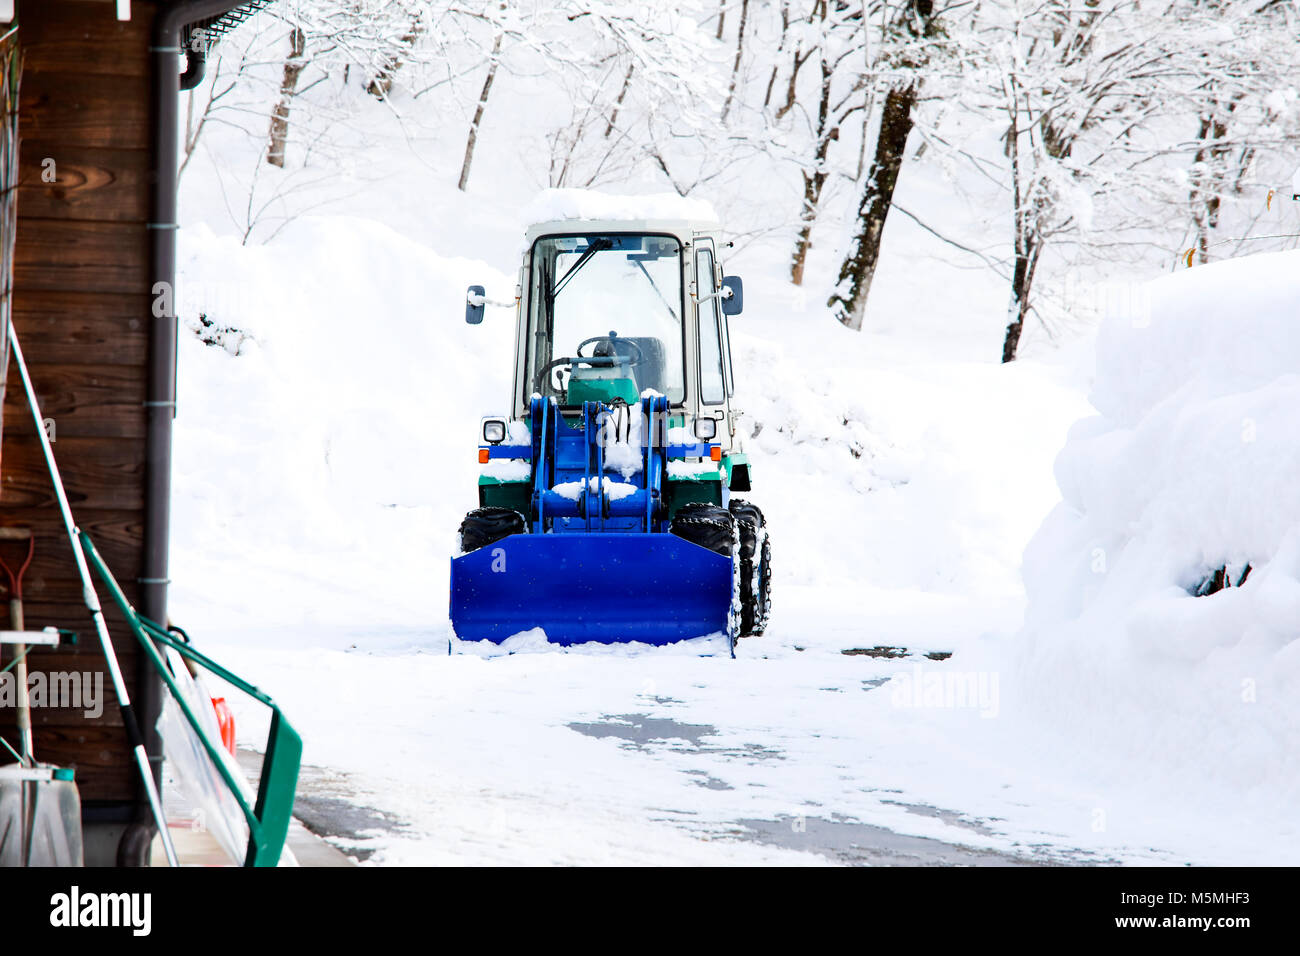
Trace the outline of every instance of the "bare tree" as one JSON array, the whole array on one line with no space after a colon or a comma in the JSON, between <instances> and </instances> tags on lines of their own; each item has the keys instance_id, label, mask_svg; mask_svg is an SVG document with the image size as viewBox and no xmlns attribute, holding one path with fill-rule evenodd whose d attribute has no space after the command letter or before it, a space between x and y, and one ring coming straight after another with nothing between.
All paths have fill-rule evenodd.
<instances>
[{"instance_id":1,"label":"bare tree","mask_svg":"<svg viewBox=\"0 0 1300 956\"><path fill-rule=\"evenodd\" d=\"M1277 153L1294 155L1294 141L1288 142L1286 97L1277 93L1288 88L1300 63L1295 44L1276 44L1277 35L1295 35L1298 11L1285 4L1239 0L1197 0L1192 6L1196 16L1219 42L1198 44L1184 51L1197 78L1183 96L1195 127L1187 176L1187 204L1191 222L1192 242L1186 261L1209 262L1215 245L1240 242L1216 237L1228 203L1243 195L1255 169ZM1234 227L1248 234L1251 223L1236 219ZM1233 25L1225 37L1222 23Z\"/></svg>"},{"instance_id":2,"label":"bare tree","mask_svg":"<svg viewBox=\"0 0 1300 956\"><path fill-rule=\"evenodd\" d=\"M764 110L770 106L773 90L779 71L781 57L787 43L790 24L790 17L789 0L782 0L780 10L781 29L774 59L766 86L763 104Z\"/></svg>"},{"instance_id":3,"label":"bare tree","mask_svg":"<svg viewBox=\"0 0 1300 956\"><path fill-rule=\"evenodd\" d=\"M401 69L406 57L419 39L424 27L420 20L414 18L409 29L384 57L379 70L367 85L367 92L379 99L387 98L392 92L397 72Z\"/></svg>"},{"instance_id":4,"label":"bare tree","mask_svg":"<svg viewBox=\"0 0 1300 956\"><path fill-rule=\"evenodd\" d=\"M670 5L593 5L582 0L568 0L554 10L558 18L545 29L549 43L544 53L551 80L562 88L561 96L570 106L569 119L546 137L550 153L548 184L584 187L628 180L637 168L649 165L660 170L675 190L683 193L713 176L731 155L719 147L728 138L715 121L723 98L718 75L710 70L712 45L701 36L680 29L683 18L699 25L710 15L697 0ZM675 145L668 151L662 147L670 140Z\"/></svg>"},{"instance_id":5,"label":"bare tree","mask_svg":"<svg viewBox=\"0 0 1300 956\"><path fill-rule=\"evenodd\" d=\"M1148 131L1168 108L1162 85L1186 80L1182 67L1169 56L1169 35L1157 6L1141 0L1044 0L1028 7L1018 0L985 7L986 16L964 38L964 71L974 81L966 90L966 106L982 115L1002 114L1005 182L1011 222L1010 286L1001 355L1003 363L1016 359L1029 316L1034 313L1034 291L1048 247L1069 236L1077 251L1089 247L1095 208L1112 197L1140 195L1143 171L1159 151L1147 146ZM1105 238L1115 244L1118 234Z\"/></svg>"},{"instance_id":6,"label":"bare tree","mask_svg":"<svg viewBox=\"0 0 1300 956\"><path fill-rule=\"evenodd\" d=\"M305 66L306 34L300 26L294 26L290 33L290 54L285 60L279 98L272 113L266 162L271 165L283 168L285 164L285 152L288 138L290 109L298 86L299 78Z\"/></svg>"},{"instance_id":7,"label":"bare tree","mask_svg":"<svg viewBox=\"0 0 1300 956\"><path fill-rule=\"evenodd\" d=\"M874 158L860 190L855 225L835 289L827 303L838 321L858 331L862 325L867 301L879 256L883 233L914 121L913 117L926 67L931 59L931 48L938 32L938 20L931 0L904 0L897 9L886 40L887 59L884 63L888 79L875 143Z\"/></svg>"},{"instance_id":8,"label":"bare tree","mask_svg":"<svg viewBox=\"0 0 1300 956\"><path fill-rule=\"evenodd\" d=\"M830 175L829 156L832 144L839 140L844 122L857 111L865 108L865 78L858 59L864 40L864 19L860 9L818 0L808 20L819 39L808 55L816 54L820 69L815 118L812 124L813 148L801 171L803 194L796 237L791 259L791 282L796 285L801 285L825 186ZM802 65L796 52L794 70Z\"/></svg>"},{"instance_id":9,"label":"bare tree","mask_svg":"<svg viewBox=\"0 0 1300 956\"><path fill-rule=\"evenodd\" d=\"M462 192L466 190L479 131L488 99L494 82L499 62L503 33L498 29L494 35L488 69L469 129L464 157L458 181L458 189Z\"/></svg>"},{"instance_id":10,"label":"bare tree","mask_svg":"<svg viewBox=\"0 0 1300 956\"><path fill-rule=\"evenodd\" d=\"M721 111L721 120L725 122L731 107L736 91L744 49L745 32L748 18L749 0L742 0L735 55L727 95Z\"/></svg>"},{"instance_id":11,"label":"bare tree","mask_svg":"<svg viewBox=\"0 0 1300 956\"><path fill-rule=\"evenodd\" d=\"M620 92L616 98L604 132L604 138L608 139L615 129L618 119L618 114L629 92L635 67L635 63L629 63Z\"/></svg>"},{"instance_id":12,"label":"bare tree","mask_svg":"<svg viewBox=\"0 0 1300 956\"><path fill-rule=\"evenodd\" d=\"M186 120L182 144L183 158L177 173L178 182L183 176L197 150L207 124L220 112L223 100L232 94L245 79L244 73L248 63L247 55L241 53L238 64L232 72L234 77L228 79L222 75L225 65L224 58L216 58L211 71L210 81L199 89L190 91L187 98ZM202 99L203 107L196 120L195 105L197 99Z\"/></svg>"}]
</instances>

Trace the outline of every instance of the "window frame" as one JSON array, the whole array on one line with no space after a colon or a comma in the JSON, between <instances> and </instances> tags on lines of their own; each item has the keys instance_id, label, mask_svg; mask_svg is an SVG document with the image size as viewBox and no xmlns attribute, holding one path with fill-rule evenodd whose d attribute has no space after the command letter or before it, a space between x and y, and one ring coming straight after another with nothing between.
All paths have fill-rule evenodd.
<instances>
[{"instance_id":1,"label":"window frame","mask_svg":"<svg viewBox=\"0 0 1300 956\"><path fill-rule=\"evenodd\" d=\"M725 405L731 393L728 386L726 338L723 331L725 318L718 298L712 298L706 303L699 301L719 291L717 272L718 266L713 239L699 237L694 244L694 262L696 297L696 344L698 379L698 390L701 405L713 407ZM718 367L721 396L714 401L705 398L704 377L705 373L703 357L703 323L702 310L706 305L712 309L715 317L715 329L718 354ZM702 273L700 259L701 255L708 253L709 267L706 273ZM708 289L702 286L701 281L707 275Z\"/></svg>"},{"instance_id":2,"label":"window frame","mask_svg":"<svg viewBox=\"0 0 1300 956\"><path fill-rule=\"evenodd\" d=\"M669 400L670 407L683 408L690 398L690 383L687 352L687 322L686 318L687 296L684 251L693 245L671 232L635 230L603 230L546 233L535 238L528 251L528 281L524 299L522 371L520 376L522 409L528 410L533 392L530 372L535 373L531 368L532 346L535 337L533 304L538 278L536 269L537 245L546 240L569 238L592 239L603 237L637 237L671 239L678 245L679 309L681 332L681 350L682 398L678 401ZM582 406L559 404L561 411L578 411Z\"/></svg>"}]
</instances>

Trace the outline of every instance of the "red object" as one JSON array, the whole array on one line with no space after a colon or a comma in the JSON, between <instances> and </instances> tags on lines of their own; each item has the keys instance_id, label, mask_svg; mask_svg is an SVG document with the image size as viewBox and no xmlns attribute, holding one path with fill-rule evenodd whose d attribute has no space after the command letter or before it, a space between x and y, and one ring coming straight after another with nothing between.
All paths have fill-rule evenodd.
<instances>
[{"instance_id":1,"label":"red object","mask_svg":"<svg viewBox=\"0 0 1300 956\"><path fill-rule=\"evenodd\" d=\"M28 529L15 529L10 533L20 540L24 535L29 542L26 557L16 572L10 566L7 562L0 560L0 565L8 579L10 587L11 599L22 600L22 579L34 557L34 536Z\"/></svg>"},{"instance_id":2,"label":"red object","mask_svg":"<svg viewBox=\"0 0 1300 956\"><path fill-rule=\"evenodd\" d=\"M223 696L222 698L212 698L211 701L216 715L222 742L232 757L237 756L235 721L234 714Z\"/></svg>"}]
</instances>

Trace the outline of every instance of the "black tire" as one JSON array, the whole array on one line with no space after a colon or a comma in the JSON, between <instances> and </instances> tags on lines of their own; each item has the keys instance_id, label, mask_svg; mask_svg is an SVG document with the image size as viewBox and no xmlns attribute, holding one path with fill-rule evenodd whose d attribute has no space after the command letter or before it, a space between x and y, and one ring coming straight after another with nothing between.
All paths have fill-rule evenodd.
<instances>
[{"instance_id":1,"label":"black tire","mask_svg":"<svg viewBox=\"0 0 1300 956\"><path fill-rule=\"evenodd\" d=\"M670 528L671 533L724 556L731 556L735 536L734 519L728 510L715 505L699 502L685 504L674 516Z\"/></svg>"},{"instance_id":2,"label":"black tire","mask_svg":"<svg viewBox=\"0 0 1300 956\"><path fill-rule=\"evenodd\" d=\"M741 631L742 600L742 575L740 567L740 539L739 524L727 509L711 504L696 502L686 504L674 515L670 527L670 533L733 560L733 590L727 628L729 646L733 657L735 642Z\"/></svg>"},{"instance_id":3,"label":"black tire","mask_svg":"<svg viewBox=\"0 0 1300 956\"><path fill-rule=\"evenodd\" d=\"M759 636L764 632L770 616L771 555L770 541L762 512L756 505L739 499L730 501L729 510L738 525L740 541L741 636Z\"/></svg>"},{"instance_id":4,"label":"black tire","mask_svg":"<svg viewBox=\"0 0 1300 956\"><path fill-rule=\"evenodd\" d=\"M500 507L484 507L469 512L460 526L459 533L462 553L468 553L489 545L510 535L525 532L527 528L527 521L523 515L512 509Z\"/></svg>"}]
</instances>

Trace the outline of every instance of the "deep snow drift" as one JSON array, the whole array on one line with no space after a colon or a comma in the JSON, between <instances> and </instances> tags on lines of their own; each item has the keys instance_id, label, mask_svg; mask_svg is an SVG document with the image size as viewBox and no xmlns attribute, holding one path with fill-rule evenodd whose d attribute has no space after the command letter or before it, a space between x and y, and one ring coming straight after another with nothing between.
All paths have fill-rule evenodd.
<instances>
[{"instance_id":1,"label":"deep snow drift","mask_svg":"<svg viewBox=\"0 0 1300 956\"><path fill-rule=\"evenodd\" d=\"M1222 801L1225 822L1253 814L1278 826L1269 839L1285 847L1275 859L1295 861L1297 831L1287 812L1300 796L1300 769L1294 749L1300 722L1294 705L1300 683L1300 403L1300 251L1262 255L1200 267L1158 280L1101 328L1092 402L1100 414L1077 423L1055 467L1064 499L1026 550L1027 627L1013 650L1023 692L1059 732L1083 736L1082 761L1098 760L1115 773L1129 760L1157 788L1190 802ZM1219 568L1237 583L1250 566L1245 584L1198 598L1192 594ZM1242 847L1241 861L1260 861L1264 847Z\"/></svg>"}]
</instances>

